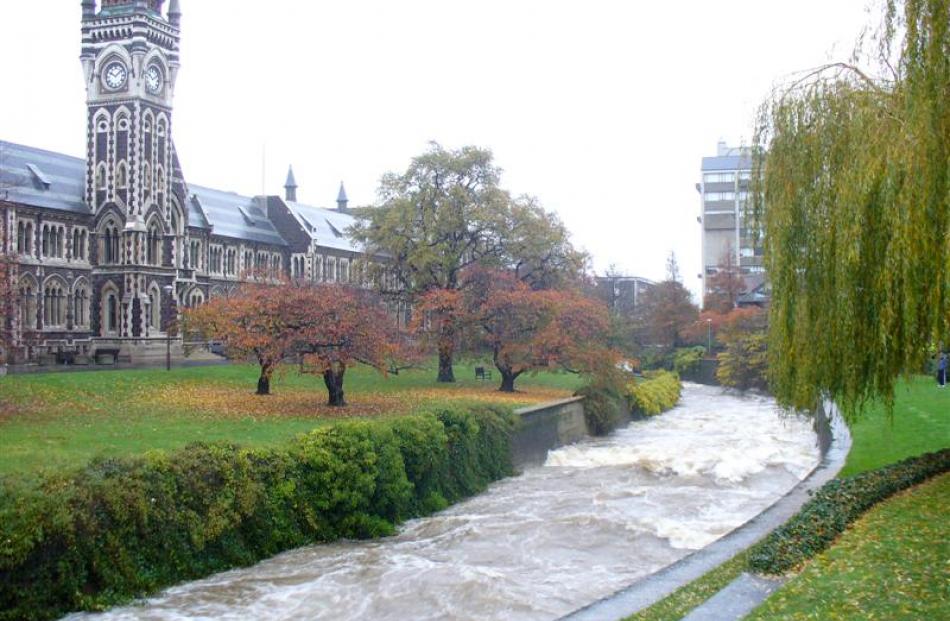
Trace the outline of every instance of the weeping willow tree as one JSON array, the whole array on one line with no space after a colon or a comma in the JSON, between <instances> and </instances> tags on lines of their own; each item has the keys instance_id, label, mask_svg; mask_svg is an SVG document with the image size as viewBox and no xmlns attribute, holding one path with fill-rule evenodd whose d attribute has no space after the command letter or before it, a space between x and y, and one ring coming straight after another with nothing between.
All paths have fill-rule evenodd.
<instances>
[{"instance_id":1,"label":"weeping willow tree","mask_svg":"<svg viewBox=\"0 0 950 621\"><path fill-rule=\"evenodd\" d=\"M775 92L761 108L756 131L751 214L764 234L765 262L773 288L769 341L771 385L778 399L790 407L811 408L824 396L833 398L850 414L858 413L869 398L881 398L892 404L896 380L902 375L922 368L925 358L950 337L950 32L950 0L889 0L881 6L881 25L874 35L865 39L849 62L827 65L804 74Z\"/></svg>"}]
</instances>

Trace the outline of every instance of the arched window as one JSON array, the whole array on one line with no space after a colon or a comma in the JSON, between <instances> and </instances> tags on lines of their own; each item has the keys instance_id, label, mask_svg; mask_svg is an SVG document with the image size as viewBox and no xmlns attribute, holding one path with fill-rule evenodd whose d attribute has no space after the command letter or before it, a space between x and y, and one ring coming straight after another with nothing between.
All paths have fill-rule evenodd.
<instances>
[{"instance_id":1,"label":"arched window","mask_svg":"<svg viewBox=\"0 0 950 621\"><path fill-rule=\"evenodd\" d=\"M147 234L147 246L146 250L147 256L147 263L150 265L161 265L161 244L162 236L161 229L157 221L153 220L149 226Z\"/></svg>"},{"instance_id":2,"label":"arched window","mask_svg":"<svg viewBox=\"0 0 950 621\"><path fill-rule=\"evenodd\" d=\"M116 171L116 175L115 184L117 189L128 189L128 169L126 163L123 161L118 164Z\"/></svg>"},{"instance_id":3,"label":"arched window","mask_svg":"<svg viewBox=\"0 0 950 621\"><path fill-rule=\"evenodd\" d=\"M187 306L190 308L197 308L204 303L204 295L200 290L196 289L189 294L187 301Z\"/></svg>"},{"instance_id":4,"label":"arched window","mask_svg":"<svg viewBox=\"0 0 950 621\"><path fill-rule=\"evenodd\" d=\"M57 228L56 243L56 254L57 258L65 258L65 250L66 228L63 226Z\"/></svg>"},{"instance_id":5,"label":"arched window","mask_svg":"<svg viewBox=\"0 0 950 621\"><path fill-rule=\"evenodd\" d=\"M20 281L19 292L19 322L23 330L35 330L37 319L37 287L36 283L31 276L25 276Z\"/></svg>"},{"instance_id":6,"label":"arched window","mask_svg":"<svg viewBox=\"0 0 950 621\"><path fill-rule=\"evenodd\" d=\"M95 186L97 190L101 191L105 191L107 188L107 172L105 163L100 163L97 168L96 172L95 181Z\"/></svg>"},{"instance_id":7,"label":"arched window","mask_svg":"<svg viewBox=\"0 0 950 621\"><path fill-rule=\"evenodd\" d=\"M44 225L42 231L42 254L45 258L50 256L51 242L51 233L49 225Z\"/></svg>"},{"instance_id":8,"label":"arched window","mask_svg":"<svg viewBox=\"0 0 950 621\"><path fill-rule=\"evenodd\" d=\"M65 288L62 283L55 281L49 281L44 289L44 327L50 327L59 328L65 326L66 322L66 303Z\"/></svg>"},{"instance_id":9,"label":"arched window","mask_svg":"<svg viewBox=\"0 0 950 621\"><path fill-rule=\"evenodd\" d=\"M335 282L337 279L337 261L335 257L329 257L327 267L326 280L329 282Z\"/></svg>"},{"instance_id":10,"label":"arched window","mask_svg":"<svg viewBox=\"0 0 950 621\"><path fill-rule=\"evenodd\" d=\"M89 327L89 304L90 298L88 286L83 282L81 282L74 287L73 301L74 327L81 328Z\"/></svg>"},{"instance_id":11,"label":"arched window","mask_svg":"<svg viewBox=\"0 0 950 621\"><path fill-rule=\"evenodd\" d=\"M34 238L34 228L32 223L27 223L25 229L25 254L29 255L33 254L32 242Z\"/></svg>"},{"instance_id":12,"label":"arched window","mask_svg":"<svg viewBox=\"0 0 950 621\"><path fill-rule=\"evenodd\" d=\"M149 302L149 324L151 329L156 332L161 331L161 300L160 293L157 286L153 285L148 294Z\"/></svg>"},{"instance_id":13,"label":"arched window","mask_svg":"<svg viewBox=\"0 0 950 621\"><path fill-rule=\"evenodd\" d=\"M143 166L142 173L143 197L147 200L151 194L152 190L152 174L150 165L146 162Z\"/></svg>"},{"instance_id":14,"label":"arched window","mask_svg":"<svg viewBox=\"0 0 950 621\"><path fill-rule=\"evenodd\" d=\"M119 264L119 231L115 223L109 222L104 228L102 239L101 256L103 264Z\"/></svg>"},{"instance_id":15,"label":"arched window","mask_svg":"<svg viewBox=\"0 0 950 621\"><path fill-rule=\"evenodd\" d=\"M119 295L115 286L110 284L102 293L101 317L102 335L117 335L119 331L119 316L120 312L119 303Z\"/></svg>"},{"instance_id":16,"label":"arched window","mask_svg":"<svg viewBox=\"0 0 950 621\"><path fill-rule=\"evenodd\" d=\"M25 225L23 222L19 222L17 228L17 254L25 254Z\"/></svg>"}]
</instances>

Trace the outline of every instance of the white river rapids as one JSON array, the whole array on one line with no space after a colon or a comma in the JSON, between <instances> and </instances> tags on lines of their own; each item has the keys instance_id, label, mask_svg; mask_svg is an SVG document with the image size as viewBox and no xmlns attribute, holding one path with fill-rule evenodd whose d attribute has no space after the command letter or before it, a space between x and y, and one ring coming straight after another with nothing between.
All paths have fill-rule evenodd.
<instances>
[{"instance_id":1,"label":"white river rapids","mask_svg":"<svg viewBox=\"0 0 950 621\"><path fill-rule=\"evenodd\" d=\"M607 438L551 451L544 466L529 469L522 475L493 484L487 492L431 517L409 521L395 537L369 542L343 542L294 550L252 566L172 588L151 599L99 615L71 615L70 620L291 620L422 620L451 619L552 620L610 594L708 544L752 518L796 485L820 460L811 420L780 415L771 399L725 395L720 389L687 385L680 406L657 418L634 423Z\"/></svg>"}]
</instances>

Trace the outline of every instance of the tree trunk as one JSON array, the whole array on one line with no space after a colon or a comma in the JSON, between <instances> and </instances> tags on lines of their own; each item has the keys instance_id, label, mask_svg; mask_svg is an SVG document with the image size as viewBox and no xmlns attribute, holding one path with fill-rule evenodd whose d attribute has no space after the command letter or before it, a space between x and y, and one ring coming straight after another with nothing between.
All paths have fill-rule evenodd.
<instances>
[{"instance_id":1,"label":"tree trunk","mask_svg":"<svg viewBox=\"0 0 950 621\"><path fill-rule=\"evenodd\" d=\"M338 370L331 367L324 372L324 380L328 393L328 405L334 407L342 407L346 406L343 387L344 381L345 367L341 366Z\"/></svg>"},{"instance_id":2,"label":"tree trunk","mask_svg":"<svg viewBox=\"0 0 950 621\"><path fill-rule=\"evenodd\" d=\"M501 385L499 389L500 392L504 392L511 393L515 392L514 384L518 374L513 373L510 369L499 369L502 379Z\"/></svg>"},{"instance_id":3,"label":"tree trunk","mask_svg":"<svg viewBox=\"0 0 950 621\"><path fill-rule=\"evenodd\" d=\"M270 379L262 374L258 379L256 395L270 395Z\"/></svg>"},{"instance_id":4,"label":"tree trunk","mask_svg":"<svg viewBox=\"0 0 950 621\"><path fill-rule=\"evenodd\" d=\"M455 383L453 364L453 358L455 342L455 334L454 327L446 321L442 324L438 347L439 357L439 368L437 381L441 383Z\"/></svg>"}]
</instances>

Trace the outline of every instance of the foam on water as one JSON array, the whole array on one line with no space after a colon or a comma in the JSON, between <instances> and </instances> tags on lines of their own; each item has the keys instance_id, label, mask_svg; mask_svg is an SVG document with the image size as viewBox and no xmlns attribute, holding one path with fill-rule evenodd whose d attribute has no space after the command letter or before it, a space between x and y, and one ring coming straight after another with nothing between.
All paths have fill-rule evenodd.
<instances>
[{"instance_id":1,"label":"foam on water","mask_svg":"<svg viewBox=\"0 0 950 621\"><path fill-rule=\"evenodd\" d=\"M72 619L98 618L111 620L252 619L433 619L553 619L617 590L637 578L653 572L710 543L759 513L791 488L817 464L819 456L810 421L779 415L770 399L729 395L709 387L687 386L681 404L669 414L633 424L610 437L550 452L545 466L493 485L487 492L432 517L407 522L396 537L371 542L343 542L292 551L250 567L175 587L148 601L99 615L73 615Z\"/></svg>"}]
</instances>

